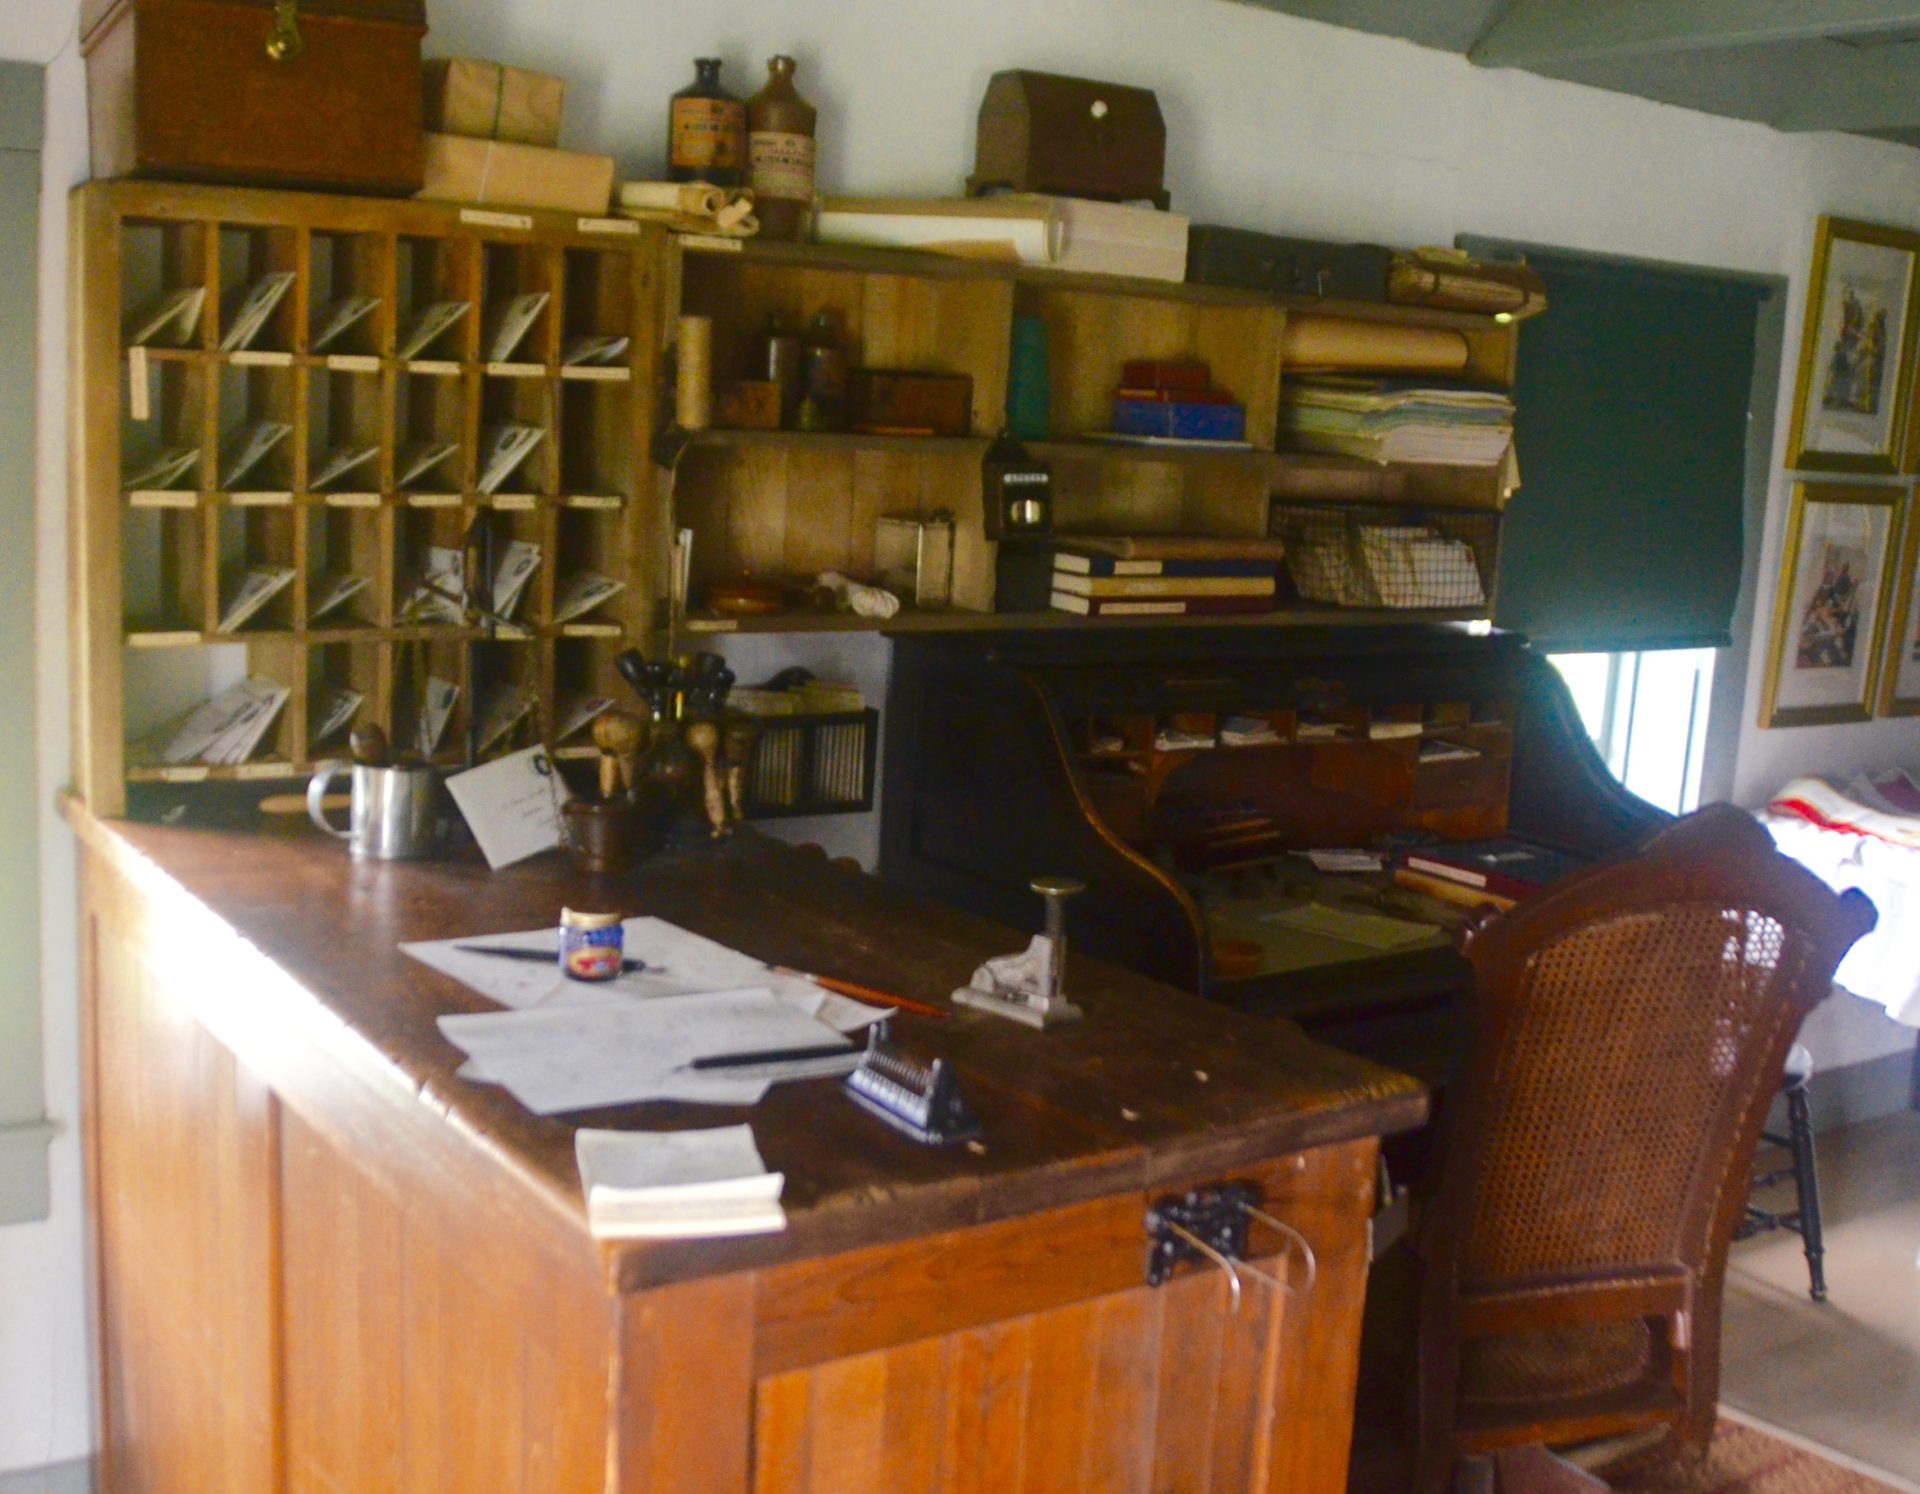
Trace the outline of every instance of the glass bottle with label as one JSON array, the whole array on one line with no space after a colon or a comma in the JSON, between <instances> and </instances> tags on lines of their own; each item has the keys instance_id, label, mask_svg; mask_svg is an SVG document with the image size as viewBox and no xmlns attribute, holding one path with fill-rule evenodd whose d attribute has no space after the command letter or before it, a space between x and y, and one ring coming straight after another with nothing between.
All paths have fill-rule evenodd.
<instances>
[{"instance_id":1,"label":"glass bottle with label","mask_svg":"<svg viewBox=\"0 0 1920 1494\"><path fill-rule=\"evenodd\" d=\"M671 97L667 173L670 181L705 181L725 188L742 184L746 149L746 108L720 84L721 58L697 58L695 81Z\"/></svg>"},{"instance_id":2,"label":"glass bottle with label","mask_svg":"<svg viewBox=\"0 0 1920 1494\"><path fill-rule=\"evenodd\" d=\"M814 405L817 424L808 428L832 431L844 430L847 425L848 355L840 337L837 319L834 311L823 309L816 313L809 324L804 346L804 396Z\"/></svg>"},{"instance_id":3,"label":"glass bottle with label","mask_svg":"<svg viewBox=\"0 0 1920 1494\"><path fill-rule=\"evenodd\" d=\"M794 241L807 237L814 193L816 110L802 99L793 85L794 59L783 55L769 59L769 81L747 104L749 140L748 182L755 194L755 211L760 223L760 237Z\"/></svg>"}]
</instances>

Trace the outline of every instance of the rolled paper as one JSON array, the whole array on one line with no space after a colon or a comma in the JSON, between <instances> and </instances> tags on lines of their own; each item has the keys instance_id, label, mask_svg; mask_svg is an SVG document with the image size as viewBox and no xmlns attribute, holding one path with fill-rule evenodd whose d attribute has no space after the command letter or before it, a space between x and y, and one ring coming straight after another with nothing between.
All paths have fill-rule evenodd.
<instances>
[{"instance_id":1,"label":"rolled paper","mask_svg":"<svg viewBox=\"0 0 1920 1494\"><path fill-rule=\"evenodd\" d=\"M1467 366L1469 350L1465 334L1455 330L1409 326L1309 314L1289 314L1281 339L1282 365L1286 371L1341 370L1384 372L1455 372Z\"/></svg>"},{"instance_id":2,"label":"rolled paper","mask_svg":"<svg viewBox=\"0 0 1920 1494\"><path fill-rule=\"evenodd\" d=\"M679 213L712 218L728 205L729 191L707 183L625 182L618 188L618 201L623 208L635 208Z\"/></svg>"},{"instance_id":3,"label":"rolled paper","mask_svg":"<svg viewBox=\"0 0 1920 1494\"><path fill-rule=\"evenodd\" d=\"M676 421L682 430L704 431L712 425L712 341L713 325L711 317L688 315L679 318L677 344Z\"/></svg>"}]
</instances>

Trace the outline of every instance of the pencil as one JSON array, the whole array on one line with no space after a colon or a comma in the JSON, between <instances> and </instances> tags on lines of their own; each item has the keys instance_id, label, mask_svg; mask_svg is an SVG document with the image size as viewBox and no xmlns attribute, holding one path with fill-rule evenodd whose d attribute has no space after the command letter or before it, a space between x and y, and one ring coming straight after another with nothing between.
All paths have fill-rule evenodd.
<instances>
[{"instance_id":1,"label":"pencil","mask_svg":"<svg viewBox=\"0 0 1920 1494\"><path fill-rule=\"evenodd\" d=\"M951 1014L942 1008L847 981L777 965L772 968L778 973L809 980L825 989L859 1001L906 1011L938 1019L945 1019Z\"/></svg>"}]
</instances>

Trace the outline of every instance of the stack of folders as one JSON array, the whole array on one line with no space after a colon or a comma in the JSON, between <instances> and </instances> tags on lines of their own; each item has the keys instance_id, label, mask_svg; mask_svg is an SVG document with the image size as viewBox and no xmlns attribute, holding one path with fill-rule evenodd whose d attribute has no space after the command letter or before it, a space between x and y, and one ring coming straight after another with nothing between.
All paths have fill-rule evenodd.
<instances>
[{"instance_id":1,"label":"stack of folders","mask_svg":"<svg viewBox=\"0 0 1920 1494\"><path fill-rule=\"evenodd\" d=\"M1293 447L1346 454L1381 463L1493 466L1504 460L1512 444L1513 402L1501 391L1404 379L1326 376L1288 379L1283 386L1280 413L1280 435Z\"/></svg>"},{"instance_id":2,"label":"stack of folders","mask_svg":"<svg viewBox=\"0 0 1920 1494\"><path fill-rule=\"evenodd\" d=\"M1285 550L1278 541L1187 536L1080 537L1054 551L1050 606L1055 610L1090 616L1228 615L1272 612L1276 593L1276 570Z\"/></svg>"}]
</instances>

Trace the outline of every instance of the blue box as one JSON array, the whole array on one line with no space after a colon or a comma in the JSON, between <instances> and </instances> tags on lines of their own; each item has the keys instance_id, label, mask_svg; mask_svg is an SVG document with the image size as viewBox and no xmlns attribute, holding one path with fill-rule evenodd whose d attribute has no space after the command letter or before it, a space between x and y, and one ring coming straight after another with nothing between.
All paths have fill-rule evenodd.
<instances>
[{"instance_id":1,"label":"blue box","mask_svg":"<svg viewBox=\"0 0 1920 1494\"><path fill-rule=\"evenodd\" d=\"M1246 417L1245 406L1235 403L1115 399L1112 430L1124 435L1200 440L1241 441L1245 439Z\"/></svg>"}]
</instances>

